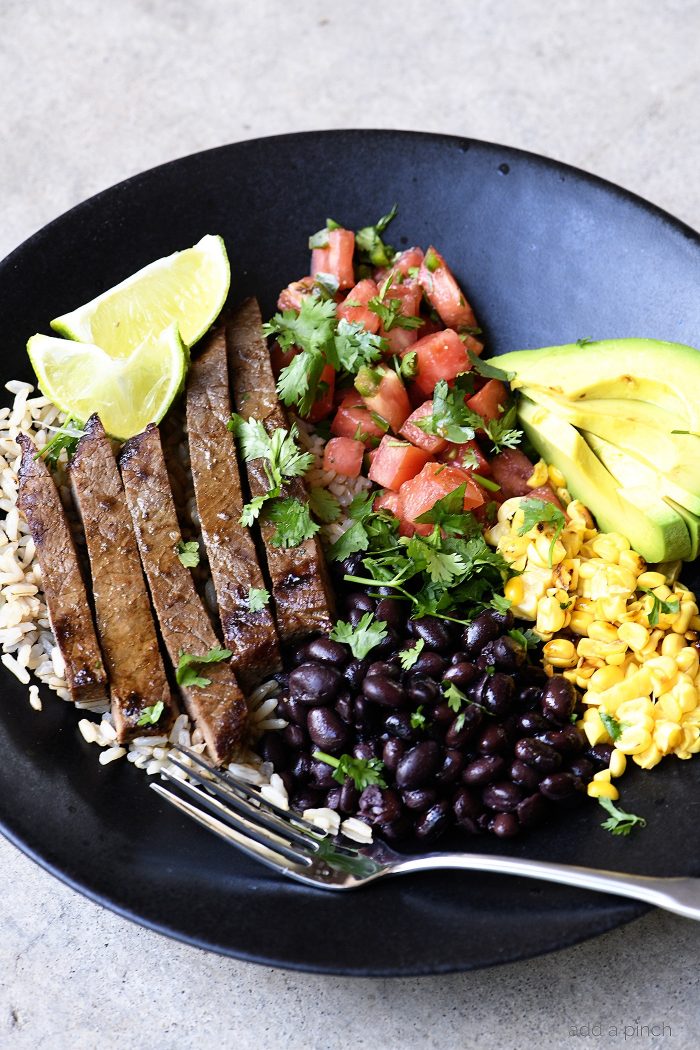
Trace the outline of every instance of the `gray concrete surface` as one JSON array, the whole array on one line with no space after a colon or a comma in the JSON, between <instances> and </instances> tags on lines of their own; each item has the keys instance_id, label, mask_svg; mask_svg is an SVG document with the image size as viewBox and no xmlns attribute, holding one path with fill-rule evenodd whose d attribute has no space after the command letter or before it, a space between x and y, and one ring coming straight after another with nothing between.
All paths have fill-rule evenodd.
<instances>
[{"instance_id":1,"label":"gray concrete surface","mask_svg":"<svg viewBox=\"0 0 700 1050\"><path fill-rule=\"evenodd\" d=\"M699 5L693 0L415 0L381 5L229 0L114 0L106 4L87 0L4 0L0 7L0 256L75 202L145 167L219 143L290 130L360 125L439 130L511 144L571 162L623 184L700 228ZM700 998L697 971L698 929L660 913L583 945L536 960L480 973L411 980L350 980L269 970L199 952L131 925L74 894L2 841L0 845L0 1049L89 1050L100 1048L167 1050L219 1044L240 1048L459 1048L465 1050L631 1046L692 1050L700 1044ZM666 1026L662 1035L652 1039L634 1025Z\"/></svg>"}]
</instances>

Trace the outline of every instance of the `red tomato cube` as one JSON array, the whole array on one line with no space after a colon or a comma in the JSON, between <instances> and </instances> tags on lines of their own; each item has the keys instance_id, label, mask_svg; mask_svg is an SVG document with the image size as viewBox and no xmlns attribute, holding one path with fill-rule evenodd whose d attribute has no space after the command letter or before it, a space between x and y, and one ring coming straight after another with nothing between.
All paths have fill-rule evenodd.
<instances>
[{"instance_id":1,"label":"red tomato cube","mask_svg":"<svg viewBox=\"0 0 700 1050\"><path fill-rule=\"evenodd\" d=\"M391 428L397 433L412 411L407 392L401 379L393 369L382 365L375 368L360 368L354 384L369 411L375 413L388 423Z\"/></svg>"},{"instance_id":2,"label":"red tomato cube","mask_svg":"<svg viewBox=\"0 0 700 1050\"><path fill-rule=\"evenodd\" d=\"M299 281L290 283L280 294L277 302L277 306L280 311L290 310L300 311L302 299L312 292L314 285L314 279L312 276L302 277Z\"/></svg>"},{"instance_id":3,"label":"red tomato cube","mask_svg":"<svg viewBox=\"0 0 700 1050\"><path fill-rule=\"evenodd\" d=\"M412 247L405 250L396 256L392 265L379 271L375 274L375 278L378 284L379 284L391 274L395 275L399 274L403 277L411 277L410 270L419 270L424 257L424 253L420 247Z\"/></svg>"},{"instance_id":4,"label":"red tomato cube","mask_svg":"<svg viewBox=\"0 0 700 1050\"><path fill-rule=\"evenodd\" d=\"M379 486L397 492L404 483L417 475L429 460L429 454L423 450L419 449L407 442L385 435L381 442L371 465L368 477Z\"/></svg>"},{"instance_id":5,"label":"red tomato cube","mask_svg":"<svg viewBox=\"0 0 700 1050\"><path fill-rule=\"evenodd\" d=\"M399 433L413 444L433 455L438 455L447 448L448 443L444 438L427 433L418 426L418 422L431 416L433 409L433 400L427 400L412 413L405 422Z\"/></svg>"},{"instance_id":6,"label":"red tomato cube","mask_svg":"<svg viewBox=\"0 0 700 1050\"><path fill-rule=\"evenodd\" d=\"M473 471L483 477L487 477L492 473L490 464L476 440L459 444L450 444L441 459L442 461L465 470ZM474 459L477 460L474 466Z\"/></svg>"},{"instance_id":7,"label":"red tomato cube","mask_svg":"<svg viewBox=\"0 0 700 1050\"><path fill-rule=\"evenodd\" d=\"M481 506L484 502L484 497L481 489L468 472L456 467L430 462L425 465L417 476L402 485L399 494L399 516L407 526L411 526L421 535L429 535L434 527L428 524L416 524L416 519L431 509L437 501L466 483L463 507L465 511Z\"/></svg>"},{"instance_id":8,"label":"red tomato cube","mask_svg":"<svg viewBox=\"0 0 700 1050\"><path fill-rule=\"evenodd\" d=\"M398 516L399 500L399 493L386 490L377 495L374 501L373 508L376 511L384 510Z\"/></svg>"},{"instance_id":9,"label":"red tomato cube","mask_svg":"<svg viewBox=\"0 0 700 1050\"><path fill-rule=\"evenodd\" d=\"M372 279L364 279L352 288L347 297L337 308L337 319L344 319L348 322L360 324L370 332L374 334L379 330L380 322L379 316L367 307L368 301L378 295L378 287Z\"/></svg>"},{"instance_id":10,"label":"red tomato cube","mask_svg":"<svg viewBox=\"0 0 700 1050\"><path fill-rule=\"evenodd\" d=\"M351 478L358 477L361 470L365 448L362 442L346 437L334 437L329 440L325 446L323 464L324 470L333 471L337 474Z\"/></svg>"},{"instance_id":11,"label":"red tomato cube","mask_svg":"<svg viewBox=\"0 0 700 1050\"><path fill-rule=\"evenodd\" d=\"M476 327L476 320L471 307L442 256L431 246L426 253L419 271L419 281L424 290L429 301L447 327Z\"/></svg>"},{"instance_id":12,"label":"red tomato cube","mask_svg":"<svg viewBox=\"0 0 700 1050\"><path fill-rule=\"evenodd\" d=\"M355 236L352 231L341 228L328 230L328 245L324 248L316 248L312 250L311 263L311 273L314 277L317 273L327 273L336 278L340 289L352 288L355 283L353 260L355 241Z\"/></svg>"},{"instance_id":13,"label":"red tomato cube","mask_svg":"<svg viewBox=\"0 0 700 1050\"><path fill-rule=\"evenodd\" d=\"M424 397L430 397L433 393L436 384L441 378L451 382L459 374L470 370L472 366L464 343L456 331L449 329L423 337L411 346L407 352L415 351L416 355L417 373L414 380L415 386Z\"/></svg>"},{"instance_id":14,"label":"red tomato cube","mask_svg":"<svg viewBox=\"0 0 700 1050\"><path fill-rule=\"evenodd\" d=\"M502 409L507 403L508 395L505 385L498 379L489 379L482 388L467 401L467 406L487 421L498 419L502 414Z\"/></svg>"},{"instance_id":15,"label":"red tomato cube","mask_svg":"<svg viewBox=\"0 0 700 1050\"><path fill-rule=\"evenodd\" d=\"M323 370L320 377L318 390L316 398L305 418L310 422L317 422L327 417L331 412L333 408L335 379L335 371L332 366L326 365Z\"/></svg>"},{"instance_id":16,"label":"red tomato cube","mask_svg":"<svg viewBox=\"0 0 700 1050\"><path fill-rule=\"evenodd\" d=\"M335 436L343 436L362 441L366 448L370 448L377 444L386 432L386 427L382 426L374 419L357 392L353 389L345 395L338 408L331 424L331 433Z\"/></svg>"}]
</instances>

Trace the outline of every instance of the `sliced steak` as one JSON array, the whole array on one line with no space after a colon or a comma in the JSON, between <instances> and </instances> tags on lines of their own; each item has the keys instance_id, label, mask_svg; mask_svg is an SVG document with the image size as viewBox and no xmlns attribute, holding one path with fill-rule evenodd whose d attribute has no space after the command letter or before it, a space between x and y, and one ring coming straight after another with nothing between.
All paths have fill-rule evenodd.
<instances>
[{"instance_id":1,"label":"sliced steak","mask_svg":"<svg viewBox=\"0 0 700 1050\"><path fill-rule=\"evenodd\" d=\"M18 506L27 520L42 574L42 586L52 630L65 664L65 677L74 702L95 700L107 696L107 677L75 548L60 496L48 467L43 459L36 459L37 450L28 435L19 434L17 440L22 450L19 478Z\"/></svg>"},{"instance_id":2,"label":"sliced steak","mask_svg":"<svg viewBox=\"0 0 700 1050\"><path fill-rule=\"evenodd\" d=\"M218 328L208 338L202 351L192 363L188 378L186 398L187 424L191 466L200 525L216 593L224 638L233 655L232 664L239 682L247 690L282 667L275 622L269 605L254 613L249 609L249 588L265 588L252 535L239 521L244 503L232 433L226 427L231 415L225 335L224 328Z\"/></svg>"},{"instance_id":3,"label":"sliced steak","mask_svg":"<svg viewBox=\"0 0 700 1050\"><path fill-rule=\"evenodd\" d=\"M120 467L141 555L163 639L172 663L177 668L181 654L204 655L219 644L206 611L196 591L190 570L181 564L176 551L181 537L157 426L149 425L144 432L126 442L120 456ZM188 713L202 732L212 758L219 764L227 761L243 731L246 718L246 704L229 662L207 664L200 674L210 680L209 685L183 687L182 691Z\"/></svg>"},{"instance_id":4,"label":"sliced steak","mask_svg":"<svg viewBox=\"0 0 700 1050\"><path fill-rule=\"evenodd\" d=\"M318 536L304 541L297 547L286 549L272 544L275 526L261 521L260 525L273 591L278 629L283 642L290 643L309 633L329 631L332 626L332 599L325 560ZM268 350L262 335L262 322L259 308L255 299L247 299L227 325L226 332L229 366L234 401L237 410L244 419L253 418L262 422L269 434L289 425L278 399ZM255 460L246 464L251 496L264 494L270 489L262 460ZM287 483L281 495L307 502L308 496L303 480L296 477Z\"/></svg>"},{"instance_id":5,"label":"sliced steak","mask_svg":"<svg viewBox=\"0 0 700 1050\"><path fill-rule=\"evenodd\" d=\"M91 569L92 583L98 630L109 678L112 716L120 743L141 735L161 733L172 725L176 711L159 649L157 636L128 506L111 444L97 415L92 415L68 468L74 493L82 517ZM145 709L163 702L163 709L157 723L138 726Z\"/></svg>"}]
</instances>

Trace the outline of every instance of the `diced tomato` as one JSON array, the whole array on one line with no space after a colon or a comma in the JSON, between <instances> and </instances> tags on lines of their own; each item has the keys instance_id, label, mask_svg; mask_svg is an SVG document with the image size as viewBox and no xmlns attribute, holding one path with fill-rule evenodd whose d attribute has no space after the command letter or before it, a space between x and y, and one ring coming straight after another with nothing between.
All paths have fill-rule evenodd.
<instances>
[{"instance_id":1,"label":"diced tomato","mask_svg":"<svg viewBox=\"0 0 700 1050\"><path fill-rule=\"evenodd\" d=\"M533 491L527 484L527 479L533 474L533 465L526 455L518 449L507 449L494 456L491 462L492 472L494 479L501 487L501 496L504 500L515 496L530 495Z\"/></svg>"},{"instance_id":2,"label":"diced tomato","mask_svg":"<svg viewBox=\"0 0 700 1050\"><path fill-rule=\"evenodd\" d=\"M302 299L306 296L310 294L314 286L314 279L312 276L302 277L299 281L291 283L281 292L277 302L277 307L281 311L293 309L300 312Z\"/></svg>"},{"instance_id":3,"label":"diced tomato","mask_svg":"<svg viewBox=\"0 0 700 1050\"><path fill-rule=\"evenodd\" d=\"M325 446L323 464L324 470L328 470L350 478L358 477L361 470L365 449L362 442L346 437L334 437L329 440Z\"/></svg>"},{"instance_id":4,"label":"diced tomato","mask_svg":"<svg viewBox=\"0 0 700 1050\"><path fill-rule=\"evenodd\" d=\"M331 424L331 433L335 436L343 436L362 441L366 447L370 448L379 442L386 432L386 428L381 426L372 416L358 393L353 390L346 394L338 408Z\"/></svg>"},{"instance_id":5,"label":"diced tomato","mask_svg":"<svg viewBox=\"0 0 700 1050\"><path fill-rule=\"evenodd\" d=\"M550 484L545 484L547 485L530 489L528 494L532 497L538 499L551 503L563 511L564 509L554 490Z\"/></svg>"},{"instance_id":6,"label":"diced tomato","mask_svg":"<svg viewBox=\"0 0 700 1050\"><path fill-rule=\"evenodd\" d=\"M286 351L282 350L277 341L275 341L272 346L270 352L272 369L276 379L283 368L290 364L299 351L294 346Z\"/></svg>"},{"instance_id":7,"label":"diced tomato","mask_svg":"<svg viewBox=\"0 0 700 1050\"><path fill-rule=\"evenodd\" d=\"M400 314L405 317L415 317L419 315L422 298L422 289L415 281L409 281L403 284L391 285L386 291L385 300L400 300L401 304ZM386 339L392 354L400 354L415 343L423 331L423 324L418 328L406 328L396 324L387 332L382 325L380 329L381 336Z\"/></svg>"},{"instance_id":8,"label":"diced tomato","mask_svg":"<svg viewBox=\"0 0 700 1050\"><path fill-rule=\"evenodd\" d=\"M448 442L441 437L427 433L418 426L418 422L432 415L433 405L432 400L426 401L409 416L400 431L401 436L405 438L418 447L423 449L431 455L437 455L447 448Z\"/></svg>"},{"instance_id":9,"label":"diced tomato","mask_svg":"<svg viewBox=\"0 0 700 1050\"><path fill-rule=\"evenodd\" d=\"M369 473L369 478L381 487L396 491L407 481L416 476L430 459L429 454L423 450L419 449L407 442L385 435L381 442L373 461Z\"/></svg>"},{"instance_id":10,"label":"diced tomato","mask_svg":"<svg viewBox=\"0 0 700 1050\"><path fill-rule=\"evenodd\" d=\"M453 328L476 326L476 321L471 307L442 256L431 246L426 253L419 271L419 281L424 290L429 301L446 325Z\"/></svg>"},{"instance_id":11,"label":"diced tomato","mask_svg":"<svg viewBox=\"0 0 700 1050\"><path fill-rule=\"evenodd\" d=\"M410 269L419 270L424 257L422 249L418 247L412 247L401 252L395 259L391 266L379 271L375 274L375 278L378 284L384 280L391 274L399 274L403 277L410 277Z\"/></svg>"},{"instance_id":12,"label":"diced tomato","mask_svg":"<svg viewBox=\"0 0 700 1050\"><path fill-rule=\"evenodd\" d=\"M352 288L347 297L337 308L337 319L344 319L348 322L360 324L373 334L379 330L380 320L377 314L367 308L367 302L378 295L378 287L372 279L364 279Z\"/></svg>"},{"instance_id":13,"label":"diced tomato","mask_svg":"<svg viewBox=\"0 0 700 1050\"><path fill-rule=\"evenodd\" d=\"M333 408L335 377L335 371L332 366L326 365L322 371L319 382L319 391L315 400L310 410L307 414L305 418L312 423L317 422L327 417L331 412Z\"/></svg>"},{"instance_id":14,"label":"diced tomato","mask_svg":"<svg viewBox=\"0 0 700 1050\"><path fill-rule=\"evenodd\" d=\"M399 496L398 492L393 492L389 490L384 490L374 499L373 509L376 511L384 510L390 512L398 517L399 500Z\"/></svg>"},{"instance_id":15,"label":"diced tomato","mask_svg":"<svg viewBox=\"0 0 700 1050\"><path fill-rule=\"evenodd\" d=\"M443 331L421 338L409 348L409 352L415 351L417 355L417 372L414 382L417 389L426 397L430 397L439 379L452 380L459 374L470 370L472 366L463 341L455 331L448 328Z\"/></svg>"},{"instance_id":16,"label":"diced tomato","mask_svg":"<svg viewBox=\"0 0 700 1050\"><path fill-rule=\"evenodd\" d=\"M328 245L324 248L316 248L312 250L311 263L311 272L314 277L318 273L327 273L337 278L339 289L352 288L355 283L353 264L353 258L355 242L355 236L352 231L341 228L328 230Z\"/></svg>"},{"instance_id":17,"label":"diced tomato","mask_svg":"<svg viewBox=\"0 0 700 1050\"><path fill-rule=\"evenodd\" d=\"M466 470L470 470L482 476L488 477L491 473L491 466L476 440L460 444L450 444L442 457L442 461ZM472 465L475 457L477 465Z\"/></svg>"},{"instance_id":18,"label":"diced tomato","mask_svg":"<svg viewBox=\"0 0 700 1050\"><path fill-rule=\"evenodd\" d=\"M506 387L499 379L489 379L482 388L467 401L468 407L474 411L484 419L488 421L498 419L502 414L502 408L506 405L508 398Z\"/></svg>"},{"instance_id":19,"label":"diced tomato","mask_svg":"<svg viewBox=\"0 0 700 1050\"><path fill-rule=\"evenodd\" d=\"M375 368L360 368L354 384L369 411L375 413L387 422L394 431L398 432L412 411L407 392L401 379L393 369L381 365Z\"/></svg>"},{"instance_id":20,"label":"diced tomato","mask_svg":"<svg viewBox=\"0 0 700 1050\"><path fill-rule=\"evenodd\" d=\"M431 509L437 501L466 483L463 508L468 511L484 504L484 495L477 483L472 479L469 473L456 467L430 462L425 465L417 476L403 484L399 493L399 516L405 524L411 526L421 535L428 535L432 530L433 526L425 524L415 524L417 518Z\"/></svg>"}]
</instances>

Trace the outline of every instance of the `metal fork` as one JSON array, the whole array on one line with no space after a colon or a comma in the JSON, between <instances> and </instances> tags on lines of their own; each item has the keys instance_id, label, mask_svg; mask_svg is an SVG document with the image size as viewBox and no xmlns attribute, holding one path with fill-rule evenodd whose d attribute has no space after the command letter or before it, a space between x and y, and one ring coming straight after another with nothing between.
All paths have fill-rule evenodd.
<instances>
[{"instance_id":1,"label":"metal fork","mask_svg":"<svg viewBox=\"0 0 700 1050\"><path fill-rule=\"evenodd\" d=\"M691 919L700 920L700 877L654 877L605 871L526 859L474 853L439 852L413 856L400 855L380 841L369 846L341 843L292 811L284 809L265 799L257 788L210 764L192 750L181 746L176 748L194 764L189 767L170 755L170 763L191 778L184 781L164 769L161 774L177 789L177 793L154 783L150 787L173 806L245 853L281 874L320 889L351 890L388 876L443 869L487 872L538 879L636 899Z\"/></svg>"}]
</instances>

